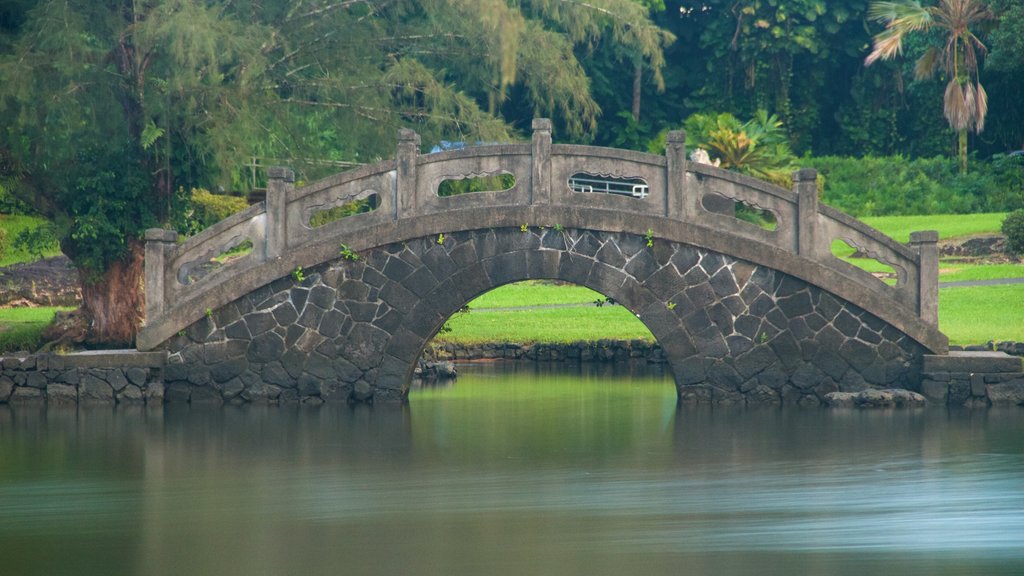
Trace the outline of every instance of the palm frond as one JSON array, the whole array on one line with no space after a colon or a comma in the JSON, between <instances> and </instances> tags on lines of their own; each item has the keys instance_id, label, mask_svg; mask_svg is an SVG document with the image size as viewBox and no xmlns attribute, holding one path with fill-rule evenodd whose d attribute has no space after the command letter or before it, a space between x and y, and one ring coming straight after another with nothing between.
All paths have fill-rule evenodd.
<instances>
[{"instance_id":1,"label":"palm frond","mask_svg":"<svg viewBox=\"0 0 1024 576\"><path fill-rule=\"evenodd\" d=\"M960 84L953 78L947 85L944 95L944 114L952 129L958 132L968 127L970 115L966 109L964 92Z\"/></svg>"},{"instance_id":2,"label":"palm frond","mask_svg":"<svg viewBox=\"0 0 1024 576\"><path fill-rule=\"evenodd\" d=\"M985 120L987 114L988 102L987 93L981 84L977 82L976 86L977 98L977 105L975 121L975 132L979 133L984 130Z\"/></svg>"},{"instance_id":3,"label":"palm frond","mask_svg":"<svg viewBox=\"0 0 1024 576\"><path fill-rule=\"evenodd\" d=\"M892 30L887 30L875 36L873 49L865 59L865 66L869 66L879 60L887 60L892 58L902 52L902 40L903 34Z\"/></svg>"}]
</instances>

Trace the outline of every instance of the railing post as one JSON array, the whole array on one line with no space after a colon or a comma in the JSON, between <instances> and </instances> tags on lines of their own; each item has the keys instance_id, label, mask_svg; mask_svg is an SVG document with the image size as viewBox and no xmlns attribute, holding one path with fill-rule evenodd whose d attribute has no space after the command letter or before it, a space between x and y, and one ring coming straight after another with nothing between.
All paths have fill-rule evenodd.
<instances>
[{"instance_id":1,"label":"railing post","mask_svg":"<svg viewBox=\"0 0 1024 576\"><path fill-rule=\"evenodd\" d=\"M813 169L801 169L793 173L792 178L794 186L794 192L797 196L797 232L796 236L797 244L797 253L808 258L816 259L824 253L826 248L821 244L822 240L819 236L818 211L817 171Z\"/></svg>"},{"instance_id":2,"label":"railing post","mask_svg":"<svg viewBox=\"0 0 1024 576\"><path fill-rule=\"evenodd\" d=\"M664 210L665 215L680 220L694 220L697 216L697 205L695 199L689 197L687 189L685 131L671 131L667 134L665 151L667 166L667 186Z\"/></svg>"},{"instance_id":3,"label":"railing post","mask_svg":"<svg viewBox=\"0 0 1024 576\"><path fill-rule=\"evenodd\" d=\"M294 181L294 171L284 167L269 167L268 172L268 182L265 206L266 225L265 230L265 250L264 255L267 260L279 257L284 253L287 247L287 192L290 186Z\"/></svg>"},{"instance_id":4,"label":"railing post","mask_svg":"<svg viewBox=\"0 0 1024 576\"><path fill-rule=\"evenodd\" d=\"M920 318L932 326L938 326L938 251L937 244L939 236L937 231L933 230L912 232L910 236L910 244L919 253L918 286L918 313Z\"/></svg>"},{"instance_id":5,"label":"railing post","mask_svg":"<svg viewBox=\"0 0 1024 576\"><path fill-rule=\"evenodd\" d=\"M552 142L552 123L550 119L542 118L535 118L532 122L532 160L531 185L529 199L529 204L551 204L551 161L550 157Z\"/></svg>"},{"instance_id":6,"label":"railing post","mask_svg":"<svg viewBox=\"0 0 1024 576\"><path fill-rule=\"evenodd\" d=\"M395 206L396 206L396 219L416 214L418 209L417 186L417 159L421 142L420 137L414 130L404 128L399 130L397 152L397 174Z\"/></svg>"},{"instance_id":7,"label":"railing post","mask_svg":"<svg viewBox=\"0 0 1024 576\"><path fill-rule=\"evenodd\" d=\"M164 313L165 307L165 287L164 280L170 252L174 247L179 235L176 231L155 228L145 230L145 253L144 270L146 317L149 322Z\"/></svg>"}]
</instances>

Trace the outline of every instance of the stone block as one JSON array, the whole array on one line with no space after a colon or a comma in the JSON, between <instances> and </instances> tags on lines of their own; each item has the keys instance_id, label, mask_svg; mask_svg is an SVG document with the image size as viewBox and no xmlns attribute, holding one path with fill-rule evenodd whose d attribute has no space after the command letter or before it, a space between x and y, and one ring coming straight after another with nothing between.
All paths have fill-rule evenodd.
<instances>
[{"instance_id":1,"label":"stone block","mask_svg":"<svg viewBox=\"0 0 1024 576\"><path fill-rule=\"evenodd\" d=\"M23 387L16 387L7 402L11 404L30 403L45 402L45 394L43 390L37 388Z\"/></svg>"},{"instance_id":2,"label":"stone block","mask_svg":"<svg viewBox=\"0 0 1024 576\"><path fill-rule=\"evenodd\" d=\"M1001 406L1024 405L1024 378L1023 378L999 384L993 384L986 387L987 397L990 403L994 406Z\"/></svg>"},{"instance_id":3,"label":"stone block","mask_svg":"<svg viewBox=\"0 0 1024 576\"><path fill-rule=\"evenodd\" d=\"M46 389L47 402L52 403L60 403L73 404L78 402L78 392L76 387L68 384L49 384Z\"/></svg>"},{"instance_id":4,"label":"stone block","mask_svg":"<svg viewBox=\"0 0 1024 576\"><path fill-rule=\"evenodd\" d=\"M1022 358L1008 355L1004 352L982 351L971 352L965 351L953 351L946 355L923 355L923 372L928 373L938 372L963 373L1010 373L1023 371Z\"/></svg>"},{"instance_id":5,"label":"stone block","mask_svg":"<svg viewBox=\"0 0 1024 576\"><path fill-rule=\"evenodd\" d=\"M922 395L929 400L938 403L946 404L949 390L949 385L948 381L938 381L928 378L923 378L921 385L921 391Z\"/></svg>"}]
</instances>

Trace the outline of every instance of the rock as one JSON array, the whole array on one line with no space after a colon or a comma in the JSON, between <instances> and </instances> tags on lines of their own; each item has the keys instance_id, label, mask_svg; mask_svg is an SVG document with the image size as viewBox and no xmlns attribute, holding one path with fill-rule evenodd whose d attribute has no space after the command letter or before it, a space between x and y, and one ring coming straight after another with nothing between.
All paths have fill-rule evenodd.
<instances>
[{"instance_id":1,"label":"rock","mask_svg":"<svg viewBox=\"0 0 1024 576\"><path fill-rule=\"evenodd\" d=\"M457 371L455 363L450 361L423 361L421 360L414 372L414 376L425 380L442 379L453 379L457 377Z\"/></svg>"},{"instance_id":2,"label":"rock","mask_svg":"<svg viewBox=\"0 0 1024 576\"><path fill-rule=\"evenodd\" d=\"M922 395L912 391L900 389L869 389L859 392L832 392L825 395L825 402L829 407L840 408L916 407L927 405L927 399Z\"/></svg>"}]
</instances>

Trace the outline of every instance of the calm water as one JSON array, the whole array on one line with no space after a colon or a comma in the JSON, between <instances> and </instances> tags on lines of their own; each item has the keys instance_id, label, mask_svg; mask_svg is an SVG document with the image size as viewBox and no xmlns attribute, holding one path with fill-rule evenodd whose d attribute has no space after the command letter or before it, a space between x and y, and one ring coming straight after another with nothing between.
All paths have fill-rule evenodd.
<instances>
[{"instance_id":1,"label":"calm water","mask_svg":"<svg viewBox=\"0 0 1024 576\"><path fill-rule=\"evenodd\" d=\"M1024 574L1024 410L950 413L945 410L856 412L798 409L675 409L673 385L665 378L493 372L480 369L449 387L418 390L404 410L336 407L110 409L51 410L0 406L0 575L71 574L263 575L294 574L586 574L845 575Z\"/></svg>"}]
</instances>

